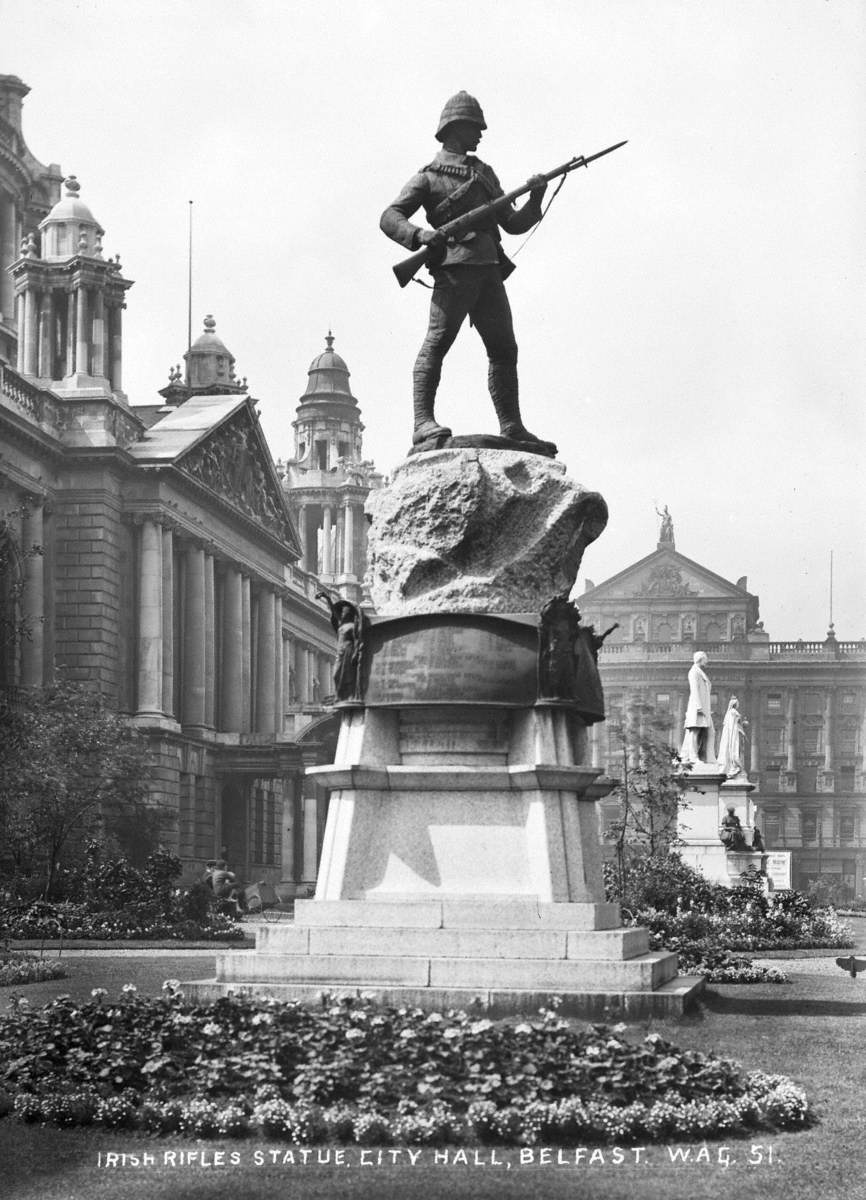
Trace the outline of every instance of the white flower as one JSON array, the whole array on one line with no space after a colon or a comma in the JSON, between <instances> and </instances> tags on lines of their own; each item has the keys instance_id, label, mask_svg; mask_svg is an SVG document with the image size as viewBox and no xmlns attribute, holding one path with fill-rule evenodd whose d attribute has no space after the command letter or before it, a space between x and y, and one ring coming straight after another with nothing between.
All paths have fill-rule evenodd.
<instances>
[{"instance_id":1,"label":"white flower","mask_svg":"<svg viewBox=\"0 0 866 1200\"><path fill-rule=\"evenodd\" d=\"M251 1019L251 1025L256 1026L264 1024L265 1025L269 1025L273 1023L273 1019L268 1013L258 1012Z\"/></svg>"},{"instance_id":2,"label":"white flower","mask_svg":"<svg viewBox=\"0 0 866 1200\"><path fill-rule=\"evenodd\" d=\"M416 1035L414 1031L410 1029L403 1029L399 1035L401 1039L410 1039L415 1037Z\"/></svg>"},{"instance_id":3,"label":"white flower","mask_svg":"<svg viewBox=\"0 0 866 1200\"><path fill-rule=\"evenodd\" d=\"M452 1039L461 1035L461 1030L456 1027L451 1027L443 1031L441 1036L446 1039Z\"/></svg>"},{"instance_id":4,"label":"white flower","mask_svg":"<svg viewBox=\"0 0 866 1200\"><path fill-rule=\"evenodd\" d=\"M128 983L123 985L121 989L122 994L135 994L138 990L134 984Z\"/></svg>"},{"instance_id":5,"label":"white flower","mask_svg":"<svg viewBox=\"0 0 866 1200\"><path fill-rule=\"evenodd\" d=\"M612 1026L612 1032L618 1035L621 1035L625 1033L627 1029L627 1027L625 1023L620 1022Z\"/></svg>"},{"instance_id":6,"label":"white flower","mask_svg":"<svg viewBox=\"0 0 866 1200\"><path fill-rule=\"evenodd\" d=\"M519 1034L532 1033L531 1025L525 1023L521 1023L515 1027L514 1032Z\"/></svg>"},{"instance_id":7,"label":"white flower","mask_svg":"<svg viewBox=\"0 0 866 1200\"><path fill-rule=\"evenodd\" d=\"M470 1032L474 1034L485 1031L491 1027L492 1023L489 1019L482 1019L475 1022L470 1025Z\"/></svg>"},{"instance_id":8,"label":"white flower","mask_svg":"<svg viewBox=\"0 0 866 1200\"><path fill-rule=\"evenodd\" d=\"M180 990L180 980L172 978L164 981L162 985L162 991L167 992L176 992Z\"/></svg>"},{"instance_id":9,"label":"white flower","mask_svg":"<svg viewBox=\"0 0 866 1200\"><path fill-rule=\"evenodd\" d=\"M202 1028L202 1032L207 1036L215 1036L220 1034L221 1030L220 1026L214 1022L207 1022Z\"/></svg>"},{"instance_id":10,"label":"white flower","mask_svg":"<svg viewBox=\"0 0 866 1200\"><path fill-rule=\"evenodd\" d=\"M91 990L91 997L96 999L100 999L103 997L108 995L107 989L97 987Z\"/></svg>"},{"instance_id":11,"label":"white flower","mask_svg":"<svg viewBox=\"0 0 866 1200\"><path fill-rule=\"evenodd\" d=\"M355 1028L348 1030L345 1036L347 1040L351 1039L352 1040L363 1039L365 1035L364 1031L360 1029Z\"/></svg>"}]
</instances>

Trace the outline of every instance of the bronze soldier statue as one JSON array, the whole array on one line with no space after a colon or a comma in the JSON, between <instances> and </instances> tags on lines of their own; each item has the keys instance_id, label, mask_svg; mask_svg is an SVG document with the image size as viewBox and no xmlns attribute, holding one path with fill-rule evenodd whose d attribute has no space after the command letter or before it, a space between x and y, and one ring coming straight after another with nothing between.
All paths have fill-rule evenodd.
<instances>
[{"instance_id":1,"label":"bronze soldier statue","mask_svg":"<svg viewBox=\"0 0 866 1200\"><path fill-rule=\"evenodd\" d=\"M381 217L380 228L391 238L412 251L427 245L434 282L428 330L414 367L414 444L442 445L452 432L434 419L434 404L444 358L468 315L482 338L489 360L488 385L499 422L501 435L509 440L552 447L524 428L519 409L516 344L511 312L503 280L514 269L502 250L499 226L514 235L528 231L542 218L541 202L548 182L541 175L531 177L529 199L519 211L506 204L483 225L449 241L438 228L468 211L504 195L493 169L473 154L487 126L478 100L462 90L446 102L435 137L443 144L434 159L413 176ZM409 220L422 207L432 229L422 229Z\"/></svg>"}]
</instances>

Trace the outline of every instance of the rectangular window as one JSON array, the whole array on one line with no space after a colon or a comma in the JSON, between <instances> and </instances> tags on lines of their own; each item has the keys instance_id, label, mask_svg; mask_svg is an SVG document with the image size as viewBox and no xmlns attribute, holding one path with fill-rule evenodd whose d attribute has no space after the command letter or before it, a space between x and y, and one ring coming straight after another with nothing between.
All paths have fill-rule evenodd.
<instances>
[{"instance_id":1,"label":"rectangular window","mask_svg":"<svg viewBox=\"0 0 866 1200\"><path fill-rule=\"evenodd\" d=\"M841 694L840 701L840 707L844 712L848 713L857 711L857 694L854 692L846 691Z\"/></svg>"},{"instance_id":2,"label":"rectangular window","mask_svg":"<svg viewBox=\"0 0 866 1200\"><path fill-rule=\"evenodd\" d=\"M348 442L344 441L340 441L338 444L338 456L342 458L348 458L350 453L350 446Z\"/></svg>"},{"instance_id":3,"label":"rectangular window","mask_svg":"<svg viewBox=\"0 0 866 1200\"><path fill-rule=\"evenodd\" d=\"M777 692L767 693L767 701L766 710L768 714L782 714L782 694Z\"/></svg>"},{"instance_id":4,"label":"rectangular window","mask_svg":"<svg viewBox=\"0 0 866 1200\"><path fill-rule=\"evenodd\" d=\"M317 469L323 471L327 470L328 450L328 445L327 441L316 441L315 446L315 465Z\"/></svg>"},{"instance_id":5,"label":"rectangular window","mask_svg":"<svg viewBox=\"0 0 866 1200\"><path fill-rule=\"evenodd\" d=\"M818 692L805 692L802 696L802 707L801 712L805 715L818 716L823 714L824 708L824 702L822 694Z\"/></svg>"},{"instance_id":6,"label":"rectangular window","mask_svg":"<svg viewBox=\"0 0 866 1200\"><path fill-rule=\"evenodd\" d=\"M853 792L855 785L855 766L852 764L844 764L839 767L837 772L838 790L846 792Z\"/></svg>"},{"instance_id":7,"label":"rectangular window","mask_svg":"<svg viewBox=\"0 0 866 1200\"><path fill-rule=\"evenodd\" d=\"M799 735L799 743L798 748L802 753L811 754L818 754L821 748L822 738L822 727L817 725L800 726Z\"/></svg>"},{"instance_id":8,"label":"rectangular window","mask_svg":"<svg viewBox=\"0 0 866 1200\"><path fill-rule=\"evenodd\" d=\"M817 835L818 825L816 812L802 814L802 822L801 826L802 838L803 842L813 842L817 841Z\"/></svg>"},{"instance_id":9,"label":"rectangular window","mask_svg":"<svg viewBox=\"0 0 866 1200\"><path fill-rule=\"evenodd\" d=\"M781 813L777 810L773 810L762 813L760 825L765 845L771 848L778 845L782 839L782 818Z\"/></svg>"},{"instance_id":10,"label":"rectangular window","mask_svg":"<svg viewBox=\"0 0 866 1200\"><path fill-rule=\"evenodd\" d=\"M781 728L768 727L764 729L764 743L765 749L768 754L779 754L784 753L785 745L785 730Z\"/></svg>"},{"instance_id":11,"label":"rectangular window","mask_svg":"<svg viewBox=\"0 0 866 1200\"><path fill-rule=\"evenodd\" d=\"M669 710L671 706L671 697L670 693L656 693L656 706L661 709Z\"/></svg>"},{"instance_id":12,"label":"rectangular window","mask_svg":"<svg viewBox=\"0 0 866 1200\"><path fill-rule=\"evenodd\" d=\"M852 842L855 837L855 815L852 813L844 813L840 815L839 824L839 837L841 842Z\"/></svg>"},{"instance_id":13,"label":"rectangular window","mask_svg":"<svg viewBox=\"0 0 866 1200\"><path fill-rule=\"evenodd\" d=\"M840 729L838 744L838 749L841 754L855 755L858 753L858 730L856 724Z\"/></svg>"}]
</instances>

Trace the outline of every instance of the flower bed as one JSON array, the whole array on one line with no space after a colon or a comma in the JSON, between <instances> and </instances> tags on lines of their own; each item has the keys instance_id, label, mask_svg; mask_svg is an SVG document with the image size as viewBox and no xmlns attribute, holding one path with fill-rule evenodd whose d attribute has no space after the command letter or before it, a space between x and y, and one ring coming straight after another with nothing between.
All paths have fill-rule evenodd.
<instances>
[{"instance_id":1,"label":"flower bed","mask_svg":"<svg viewBox=\"0 0 866 1200\"><path fill-rule=\"evenodd\" d=\"M623 1039L624 1027L595 1025L579 1030L548 1008L537 1019L517 1024L474 1019L461 1011L426 1014L416 1009L378 1007L361 997L331 1003L316 1011L274 1001L231 996L200 1007L185 1002L169 984L160 998L142 998L128 985L118 1001L97 988L90 1002L77 1006L67 997L34 1011L23 1000L0 1024L0 1111L14 1111L20 1119L226 1137L253 1133L296 1141L353 1141L362 1143L491 1141L509 1144L604 1142L713 1136L759 1128L797 1127L811 1121L807 1097L791 1080L758 1072L746 1074L733 1062L674 1046L653 1033L636 1045Z\"/></svg>"},{"instance_id":2,"label":"flower bed","mask_svg":"<svg viewBox=\"0 0 866 1200\"><path fill-rule=\"evenodd\" d=\"M66 977L67 971L61 963L55 960L41 960L32 955L12 952L8 953L0 953L0 987L14 986Z\"/></svg>"},{"instance_id":3,"label":"flower bed","mask_svg":"<svg viewBox=\"0 0 866 1200\"><path fill-rule=\"evenodd\" d=\"M653 947L677 951L682 972L704 974L711 983L787 982L786 975L772 968L757 967L734 952L743 951L826 948L847 948L853 946L853 932L832 908L820 907L814 899L792 890L765 894L760 879L731 888L712 884L673 853L663 857L638 859L630 863L621 887L611 863L606 865L608 898L622 901L625 922L650 929Z\"/></svg>"},{"instance_id":4,"label":"flower bed","mask_svg":"<svg viewBox=\"0 0 866 1200\"><path fill-rule=\"evenodd\" d=\"M65 902L53 906L50 914L46 913L44 905L18 913L8 918L4 925L4 935L13 940L62 937L66 940L198 940L202 941L243 939L245 933L233 919L212 911L201 922L180 917L170 920L154 912L149 906L131 906L125 910L110 912L89 912L83 904Z\"/></svg>"}]
</instances>

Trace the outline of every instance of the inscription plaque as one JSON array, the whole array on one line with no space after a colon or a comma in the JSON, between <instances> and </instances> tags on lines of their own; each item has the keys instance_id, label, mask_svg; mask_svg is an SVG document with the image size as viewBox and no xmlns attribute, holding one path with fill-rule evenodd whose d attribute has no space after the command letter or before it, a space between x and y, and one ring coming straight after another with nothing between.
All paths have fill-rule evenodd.
<instances>
[{"instance_id":1,"label":"inscription plaque","mask_svg":"<svg viewBox=\"0 0 866 1200\"><path fill-rule=\"evenodd\" d=\"M537 697L537 623L473 614L443 613L373 621L369 637L369 672L365 692L365 703L378 706L441 703L482 703L524 707L533 705Z\"/></svg>"}]
</instances>

